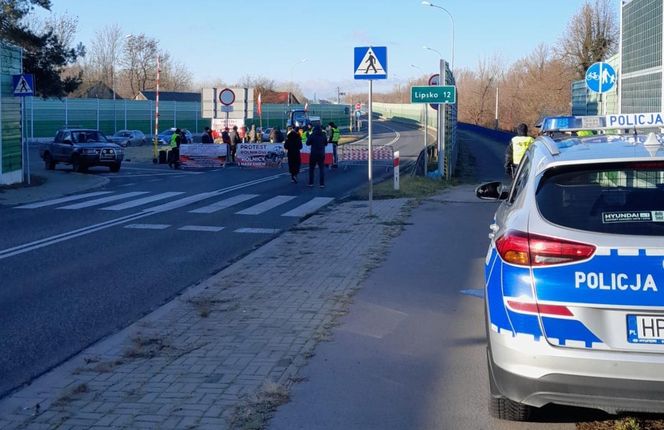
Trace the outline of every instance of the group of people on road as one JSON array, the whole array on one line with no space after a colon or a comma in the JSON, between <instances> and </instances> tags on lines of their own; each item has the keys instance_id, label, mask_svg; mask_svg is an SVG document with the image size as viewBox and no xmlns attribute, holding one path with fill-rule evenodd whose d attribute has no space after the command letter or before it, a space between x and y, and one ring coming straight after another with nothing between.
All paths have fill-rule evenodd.
<instances>
[{"instance_id":1,"label":"group of people on road","mask_svg":"<svg viewBox=\"0 0 664 430\"><path fill-rule=\"evenodd\" d=\"M287 152L289 171L292 183L297 183L297 177L299 173L301 165L301 151L304 145L310 146L309 167L309 176L308 186L313 188L316 168L318 166L319 174L319 187L325 188L325 149L328 143L333 144L333 162L332 167L337 167L337 146L340 139L340 133L334 122L329 122L327 133L323 131L322 127L318 125L314 126L308 125L302 128L289 126L287 132L284 148Z\"/></svg>"},{"instance_id":2,"label":"group of people on road","mask_svg":"<svg viewBox=\"0 0 664 430\"><path fill-rule=\"evenodd\" d=\"M331 167L338 167L337 147L340 139L340 131L334 122L330 122L324 131L320 125L313 126L309 124L303 127L288 127L285 139L279 127L272 128L270 135L270 142L275 143L284 142L284 148L287 152L288 165L292 183L296 183L301 167L301 151L305 145L310 147L309 168L309 177L308 186L313 187L316 167L318 165L319 175L319 184L321 188L325 187L325 149L328 143L333 144L333 163ZM219 134L206 126L200 141L204 144L221 143L229 144L229 162L235 162L237 145L244 142L253 142L262 141L261 133L253 124L248 132L243 126L241 131L237 126L227 127ZM187 142L184 132L177 127L171 138L168 165L173 168L179 168L179 149L181 144Z\"/></svg>"}]
</instances>

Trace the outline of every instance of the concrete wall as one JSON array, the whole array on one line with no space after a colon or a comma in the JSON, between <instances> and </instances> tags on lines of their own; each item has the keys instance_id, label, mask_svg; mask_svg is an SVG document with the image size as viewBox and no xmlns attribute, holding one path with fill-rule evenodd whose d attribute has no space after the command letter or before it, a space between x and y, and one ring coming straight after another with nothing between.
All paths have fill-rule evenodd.
<instances>
[{"instance_id":1,"label":"concrete wall","mask_svg":"<svg viewBox=\"0 0 664 430\"><path fill-rule=\"evenodd\" d=\"M21 49L5 45L0 43L0 184L9 184L21 182L23 173L22 164L20 117L20 98L13 96L12 75L21 73Z\"/></svg>"}]
</instances>

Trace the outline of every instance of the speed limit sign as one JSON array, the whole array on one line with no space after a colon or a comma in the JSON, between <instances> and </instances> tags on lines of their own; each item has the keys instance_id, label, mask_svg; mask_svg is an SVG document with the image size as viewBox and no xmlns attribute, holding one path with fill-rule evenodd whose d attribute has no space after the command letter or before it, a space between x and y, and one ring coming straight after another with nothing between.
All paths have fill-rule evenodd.
<instances>
[{"instance_id":1,"label":"speed limit sign","mask_svg":"<svg viewBox=\"0 0 664 430\"><path fill-rule=\"evenodd\" d=\"M219 94L219 100L223 105L228 106L232 105L234 103L235 99L235 94L231 89L228 88L222 89Z\"/></svg>"}]
</instances>

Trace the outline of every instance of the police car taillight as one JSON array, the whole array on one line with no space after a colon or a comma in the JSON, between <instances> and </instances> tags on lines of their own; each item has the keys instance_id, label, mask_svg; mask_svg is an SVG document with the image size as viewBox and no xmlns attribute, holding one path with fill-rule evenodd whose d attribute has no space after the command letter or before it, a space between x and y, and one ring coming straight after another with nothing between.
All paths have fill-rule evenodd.
<instances>
[{"instance_id":1,"label":"police car taillight","mask_svg":"<svg viewBox=\"0 0 664 430\"><path fill-rule=\"evenodd\" d=\"M592 245L533 234L515 230L511 230L496 240L496 247L503 260L514 265L527 266L543 266L561 264L588 259L594 254L596 247Z\"/></svg>"}]
</instances>

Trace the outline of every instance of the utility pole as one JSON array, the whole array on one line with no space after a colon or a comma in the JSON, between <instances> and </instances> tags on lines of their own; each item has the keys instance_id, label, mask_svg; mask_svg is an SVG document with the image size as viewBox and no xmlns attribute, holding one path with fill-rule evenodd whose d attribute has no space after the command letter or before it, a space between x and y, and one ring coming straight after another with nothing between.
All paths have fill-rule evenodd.
<instances>
[{"instance_id":1,"label":"utility pole","mask_svg":"<svg viewBox=\"0 0 664 430\"><path fill-rule=\"evenodd\" d=\"M337 87L337 104L340 104L340 98L341 96L345 96L346 94L345 92L341 92L340 89L340 87Z\"/></svg>"}]
</instances>

